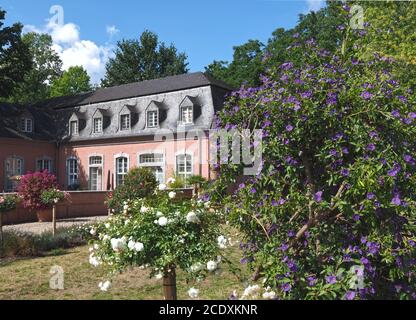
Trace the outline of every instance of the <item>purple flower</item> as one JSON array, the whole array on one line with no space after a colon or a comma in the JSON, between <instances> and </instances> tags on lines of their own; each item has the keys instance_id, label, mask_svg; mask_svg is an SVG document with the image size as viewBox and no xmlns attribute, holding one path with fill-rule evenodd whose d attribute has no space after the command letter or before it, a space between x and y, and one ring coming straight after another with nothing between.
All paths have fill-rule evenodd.
<instances>
[{"instance_id":1,"label":"purple flower","mask_svg":"<svg viewBox=\"0 0 416 320\"><path fill-rule=\"evenodd\" d=\"M323 193L324 192L321 191L317 192L314 196L314 198L315 202L319 203L322 202L322 197Z\"/></svg>"},{"instance_id":2,"label":"purple flower","mask_svg":"<svg viewBox=\"0 0 416 320\"><path fill-rule=\"evenodd\" d=\"M338 152L334 149L333 149L329 151L329 154L332 156L337 156L338 154Z\"/></svg>"},{"instance_id":3,"label":"purple flower","mask_svg":"<svg viewBox=\"0 0 416 320\"><path fill-rule=\"evenodd\" d=\"M367 199L370 200L374 199L375 198L375 194L370 192L367 194Z\"/></svg>"},{"instance_id":4,"label":"purple flower","mask_svg":"<svg viewBox=\"0 0 416 320\"><path fill-rule=\"evenodd\" d=\"M395 194L394 198L393 198L391 203L394 205L399 206L403 203L402 202L400 198L400 195L399 194Z\"/></svg>"},{"instance_id":5,"label":"purple flower","mask_svg":"<svg viewBox=\"0 0 416 320\"><path fill-rule=\"evenodd\" d=\"M396 118L399 118L401 116L399 111L397 110L393 110L391 113L392 116Z\"/></svg>"},{"instance_id":6,"label":"purple flower","mask_svg":"<svg viewBox=\"0 0 416 320\"><path fill-rule=\"evenodd\" d=\"M369 91L364 91L361 95L362 98L366 100L370 100L373 96L374 95L368 92Z\"/></svg>"},{"instance_id":7,"label":"purple flower","mask_svg":"<svg viewBox=\"0 0 416 320\"><path fill-rule=\"evenodd\" d=\"M348 148L345 147L343 148L342 149L343 154L349 154L349 152Z\"/></svg>"},{"instance_id":8,"label":"purple flower","mask_svg":"<svg viewBox=\"0 0 416 320\"><path fill-rule=\"evenodd\" d=\"M408 118L415 119L416 119L416 113L414 112L410 112L408 116L410 117Z\"/></svg>"},{"instance_id":9,"label":"purple flower","mask_svg":"<svg viewBox=\"0 0 416 320\"><path fill-rule=\"evenodd\" d=\"M330 275L332 276L328 276L324 279L326 279L327 284L335 284L337 281L336 276Z\"/></svg>"},{"instance_id":10,"label":"purple flower","mask_svg":"<svg viewBox=\"0 0 416 320\"><path fill-rule=\"evenodd\" d=\"M369 264L369 260L366 258L364 257L360 259L361 263L364 265L368 265Z\"/></svg>"},{"instance_id":11,"label":"purple flower","mask_svg":"<svg viewBox=\"0 0 416 320\"><path fill-rule=\"evenodd\" d=\"M366 147L367 151L375 151L376 147L372 142L371 144L370 144Z\"/></svg>"},{"instance_id":12,"label":"purple flower","mask_svg":"<svg viewBox=\"0 0 416 320\"><path fill-rule=\"evenodd\" d=\"M348 291L345 295L345 299L350 301L355 299L356 295L357 294L353 291Z\"/></svg>"},{"instance_id":13,"label":"purple flower","mask_svg":"<svg viewBox=\"0 0 416 320\"><path fill-rule=\"evenodd\" d=\"M279 206L280 205L284 205L286 202L286 200L282 198L278 201Z\"/></svg>"},{"instance_id":14,"label":"purple flower","mask_svg":"<svg viewBox=\"0 0 416 320\"><path fill-rule=\"evenodd\" d=\"M288 244L284 244L280 247L281 251L283 251L284 252L288 250L289 246Z\"/></svg>"},{"instance_id":15,"label":"purple flower","mask_svg":"<svg viewBox=\"0 0 416 320\"><path fill-rule=\"evenodd\" d=\"M369 242L365 245L367 245L369 253L374 255L378 253L380 248L380 245L377 243L373 242Z\"/></svg>"},{"instance_id":16,"label":"purple flower","mask_svg":"<svg viewBox=\"0 0 416 320\"><path fill-rule=\"evenodd\" d=\"M286 131L290 132L293 131L294 127L292 125L288 125L287 127L286 125Z\"/></svg>"},{"instance_id":17,"label":"purple flower","mask_svg":"<svg viewBox=\"0 0 416 320\"><path fill-rule=\"evenodd\" d=\"M290 292L292 288L291 284L289 283L283 283L281 287L283 292Z\"/></svg>"},{"instance_id":18,"label":"purple flower","mask_svg":"<svg viewBox=\"0 0 416 320\"><path fill-rule=\"evenodd\" d=\"M252 188L251 188L250 192L253 194L257 193L257 191L254 187Z\"/></svg>"},{"instance_id":19,"label":"purple flower","mask_svg":"<svg viewBox=\"0 0 416 320\"><path fill-rule=\"evenodd\" d=\"M307 276L308 286L312 287L315 286L316 282L317 284L317 279L313 276L309 276L308 278Z\"/></svg>"},{"instance_id":20,"label":"purple flower","mask_svg":"<svg viewBox=\"0 0 416 320\"><path fill-rule=\"evenodd\" d=\"M362 217L358 214L354 214L352 218L353 218L354 221L358 222L361 218Z\"/></svg>"},{"instance_id":21,"label":"purple flower","mask_svg":"<svg viewBox=\"0 0 416 320\"><path fill-rule=\"evenodd\" d=\"M247 186L243 183L239 185L239 189L243 189Z\"/></svg>"},{"instance_id":22,"label":"purple flower","mask_svg":"<svg viewBox=\"0 0 416 320\"><path fill-rule=\"evenodd\" d=\"M344 169L341 170L341 175L343 175L345 177L349 176L350 172L349 170L344 168Z\"/></svg>"},{"instance_id":23,"label":"purple flower","mask_svg":"<svg viewBox=\"0 0 416 320\"><path fill-rule=\"evenodd\" d=\"M396 177L397 175L401 170L401 166L396 164L393 168L394 169L392 169L388 171L388 175L392 177Z\"/></svg>"},{"instance_id":24,"label":"purple flower","mask_svg":"<svg viewBox=\"0 0 416 320\"><path fill-rule=\"evenodd\" d=\"M293 237L296 235L294 231L292 230L288 232L288 237L292 238Z\"/></svg>"},{"instance_id":25,"label":"purple flower","mask_svg":"<svg viewBox=\"0 0 416 320\"><path fill-rule=\"evenodd\" d=\"M412 156L409 155L405 155L404 158L405 162L413 165L415 164L415 162Z\"/></svg>"}]
</instances>

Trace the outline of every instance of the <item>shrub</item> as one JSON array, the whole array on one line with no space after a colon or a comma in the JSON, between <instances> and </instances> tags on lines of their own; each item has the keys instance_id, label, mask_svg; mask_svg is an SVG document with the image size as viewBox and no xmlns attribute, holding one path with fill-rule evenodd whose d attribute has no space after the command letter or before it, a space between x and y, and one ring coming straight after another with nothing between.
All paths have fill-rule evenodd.
<instances>
[{"instance_id":1,"label":"shrub","mask_svg":"<svg viewBox=\"0 0 416 320\"><path fill-rule=\"evenodd\" d=\"M10 211L14 210L19 200L19 199L17 196L13 195L7 195L5 196L0 196L0 214Z\"/></svg>"},{"instance_id":2,"label":"shrub","mask_svg":"<svg viewBox=\"0 0 416 320\"><path fill-rule=\"evenodd\" d=\"M296 57L300 52L305 59L298 66L290 61L278 66L262 79L262 85L257 88L244 88L232 94L216 122L219 128L263 129L263 166L258 175L248 179L230 196L224 191L243 174L243 165L222 165L218 167L219 177L214 195L222 194L222 203L229 213L230 221L246 235L242 245L246 261L265 280L264 284L275 289L280 299L411 299L416 297L416 240L415 227L416 155L415 97L412 91L402 86L391 74L396 63L391 59L376 55L370 62L361 61L358 55L360 48L351 53L347 50L335 56L316 47L314 40L303 43L295 42L290 48ZM349 43L344 41L343 48L349 48Z\"/></svg>"},{"instance_id":3,"label":"shrub","mask_svg":"<svg viewBox=\"0 0 416 320\"><path fill-rule=\"evenodd\" d=\"M42 172L31 173L24 175L21 179L18 187L18 191L19 195L22 199L24 207L30 210L35 211L48 208L48 205L42 202L41 196L43 192L49 190L57 188L57 178L46 170Z\"/></svg>"},{"instance_id":4,"label":"shrub","mask_svg":"<svg viewBox=\"0 0 416 320\"><path fill-rule=\"evenodd\" d=\"M175 191L159 191L154 198L135 200L130 202L124 206L122 214L112 216L109 220L96 227L92 228L91 233L97 237L93 244L90 262L95 266L102 264L108 265L113 272L110 276L122 271L131 266L148 266L151 270L151 275L160 279L167 276L178 267L186 271L190 278L202 278L208 272L216 271L220 262L220 249L218 239L222 240L222 248L225 237L220 238L220 216L207 203L188 200L184 201L177 200Z\"/></svg>"},{"instance_id":5,"label":"shrub","mask_svg":"<svg viewBox=\"0 0 416 320\"><path fill-rule=\"evenodd\" d=\"M63 192L57 189L50 189L43 192L42 192L41 196L41 200L43 204L49 208L56 204L65 200L69 200L70 198L70 194L66 192Z\"/></svg>"},{"instance_id":6,"label":"shrub","mask_svg":"<svg viewBox=\"0 0 416 320\"><path fill-rule=\"evenodd\" d=\"M49 231L39 235L12 230L4 232L4 237L1 256L10 258L19 257L32 257L41 256L54 250L65 249L81 246L86 244L86 236L80 227L72 227L70 228L64 228L58 229L55 238Z\"/></svg>"},{"instance_id":7,"label":"shrub","mask_svg":"<svg viewBox=\"0 0 416 320\"><path fill-rule=\"evenodd\" d=\"M121 212L124 202L128 202L129 200L145 198L153 194L157 187L158 183L153 173L150 169L146 168L135 168L130 170L126 177L123 185L117 187L115 191L110 194L107 199L107 204L109 208L115 212Z\"/></svg>"}]
</instances>

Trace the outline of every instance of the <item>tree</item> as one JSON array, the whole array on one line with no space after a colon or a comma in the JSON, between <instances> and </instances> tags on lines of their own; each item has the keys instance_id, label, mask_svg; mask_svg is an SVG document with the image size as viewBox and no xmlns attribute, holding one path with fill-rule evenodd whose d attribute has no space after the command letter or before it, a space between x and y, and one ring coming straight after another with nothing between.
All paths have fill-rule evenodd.
<instances>
[{"instance_id":1,"label":"tree","mask_svg":"<svg viewBox=\"0 0 416 320\"><path fill-rule=\"evenodd\" d=\"M110 59L106 66L106 73L105 77L102 81L102 86L107 87L146 80L186 73L188 72L187 65L187 56L183 53L179 53L174 45L166 46L163 42L159 42L158 37L156 34L146 30L142 34L139 40L123 40L118 43L114 58Z\"/></svg>"},{"instance_id":2,"label":"tree","mask_svg":"<svg viewBox=\"0 0 416 320\"><path fill-rule=\"evenodd\" d=\"M18 83L22 82L26 73L31 67L31 62L29 50L27 44L21 40L22 24L16 23L9 27L3 27L6 12L0 9L0 98L6 99L10 96L13 89Z\"/></svg>"},{"instance_id":3,"label":"tree","mask_svg":"<svg viewBox=\"0 0 416 320\"><path fill-rule=\"evenodd\" d=\"M260 82L260 75L264 69L262 62L264 44L257 40L249 40L248 42L240 46L234 47L233 61L229 63L225 61L215 61L205 68L207 73L218 79L222 80L231 85L237 87L244 83L250 86L258 85Z\"/></svg>"},{"instance_id":4,"label":"tree","mask_svg":"<svg viewBox=\"0 0 416 320\"><path fill-rule=\"evenodd\" d=\"M51 97L55 97L64 96L74 95L85 92L91 91L92 87L90 83L90 77L86 71L82 66L74 66L65 71L61 77L57 79L52 83L51 90Z\"/></svg>"},{"instance_id":5,"label":"tree","mask_svg":"<svg viewBox=\"0 0 416 320\"><path fill-rule=\"evenodd\" d=\"M344 36L336 52L331 53L318 47L315 40L299 41L297 35L289 51L296 57L303 55L303 63L288 61L271 69L258 88L243 88L231 95L223 110L219 114L218 128L235 127L241 130L262 129L262 165L258 175L251 177L243 177L244 165L222 165L218 167L219 178L211 195L228 213L232 224L240 229L245 238L242 244L246 261L264 279L264 285L272 287L280 299L414 299L416 295L416 235L415 231L416 187L416 119L414 94L394 76L395 60L377 54L369 61L357 58L361 50L357 46L367 34L359 30L349 30ZM230 185L235 185L234 192L229 195Z\"/></svg>"},{"instance_id":6,"label":"tree","mask_svg":"<svg viewBox=\"0 0 416 320\"><path fill-rule=\"evenodd\" d=\"M13 102L24 103L32 103L50 98L50 87L53 82L62 75L62 61L58 55L52 47L53 43L51 36L47 34L40 34L32 32L33 33L28 33L23 36L23 41L29 48L33 64L33 69L28 72L24 77L24 81L15 88L11 99Z\"/></svg>"}]
</instances>

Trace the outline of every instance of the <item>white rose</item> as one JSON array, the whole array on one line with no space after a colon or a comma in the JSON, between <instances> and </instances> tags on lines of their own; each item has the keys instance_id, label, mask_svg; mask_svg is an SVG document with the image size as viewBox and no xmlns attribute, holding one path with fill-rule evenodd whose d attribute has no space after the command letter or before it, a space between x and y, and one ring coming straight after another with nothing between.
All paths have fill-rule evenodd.
<instances>
[{"instance_id":1,"label":"white rose","mask_svg":"<svg viewBox=\"0 0 416 320\"><path fill-rule=\"evenodd\" d=\"M163 227L164 225L165 227L168 223L168 219L165 217L160 217L158 221L158 224Z\"/></svg>"},{"instance_id":2,"label":"white rose","mask_svg":"<svg viewBox=\"0 0 416 320\"><path fill-rule=\"evenodd\" d=\"M159 280L163 278L163 274L161 273L157 273L159 274L156 274L155 278Z\"/></svg>"},{"instance_id":3,"label":"white rose","mask_svg":"<svg viewBox=\"0 0 416 320\"><path fill-rule=\"evenodd\" d=\"M89 258L89 262L92 266L97 267L101 264L101 261L96 257L95 257L93 253L91 254L90 254Z\"/></svg>"},{"instance_id":4,"label":"white rose","mask_svg":"<svg viewBox=\"0 0 416 320\"><path fill-rule=\"evenodd\" d=\"M91 227L90 234L94 236L95 234L96 236L96 231L93 227L92 229Z\"/></svg>"},{"instance_id":5,"label":"white rose","mask_svg":"<svg viewBox=\"0 0 416 320\"><path fill-rule=\"evenodd\" d=\"M273 291L268 291L270 292L266 292L263 294L263 298L268 300L272 300L276 298L276 293Z\"/></svg>"},{"instance_id":6,"label":"white rose","mask_svg":"<svg viewBox=\"0 0 416 320\"><path fill-rule=\"evenodd\" d=\"M111 245L113 250L117 252L120 251L124 250L126 246L126 240L123 238L119 239L111 239Z\"/></svg>"},{"instance_id":7,"label":"white rose","mask_svg":"<svg viewBox=\"0 0 416 320\"><path fill-rule=\"evenodd\" d=\"M217 240L218 244L218 245L220 248L221 249L226 249L227 247L227 240L224 236L220 235L222 236L219 236Z\"/></svg>"},{"instance_id":8,"label":"white rose","mask_svg":"<svg viewBox=\"0 0 416 320\"><path fill-rule=\"evenodd\" d=\"M110 228L110 224L108 223L106 223L105 226L108 230Z\"/></svg>"},{"instance_id":9,"label":"white rose","mask_svg":"<svg viewBox=\"0 0 416 320\"><path fill-rule=\"evenodd\" d=\"M143 251L144 247L143 243L138 242L136 243L135 244L134 249L136 252L140 252Z\"/></svg>"},{"instance_id":10,"label":"white rose","mask_svg":"<svg viewBox=\"0 0 416 320\"><path fill-rule=\"evenodd\" d=\"M129 208L128 204L125 204L123 208L124 211L127 211Z\"/></svg>"},{"instance_id":11,"label":"white rose","mask_svg":"<svg viewBox=\"0 0 416 320\"><path fill-rule=\"evenodd\" d=\"M167 188L166 184L160 184L159 186L159 190L162 191L166 190Z\"/></svg>"},{"instance_id":12,"label":"white rose","mask_svg":"<svg viewBox=\"0 0 416 320\"><path fill-rule=\"evenodd\" d=\"M211 272L212 272L216 270L218 266L217 262L213 261L209 261L207 264L207 270Z\"/></svg>"},{"instance_id":13,"label":"white rose","mask_svg":"<svg viewBox=\"0 0 416 320\"><path fill-rule=\"evenodd\" d=\"M199 290L195 288L190 288L188 291L188 296L189 294L190 298L194 299L198 298L199 294Z\"/></svg>"},{"instance_id":14,"label":"white rose","mask_svg":"<svg viewBox=\"0 0 416 320\"><path fill-rule=\"evenodd\" d=\"M202 270L203 270L204 266L202 263L199 262L195 264L190 267L190 271L193 272L198 272Z\"/></svg>"},{"instance_id":15,"label":"white rose","mask_svg":"<svg viewBox=\"0 0 416 320\"><path fill-rule=\"evenodd\" d=\"M174 199L176 197L176 193L172 191L171 192L170 191L168 195L170 199Z\"/></svg>"},{"instance_id":16,"label":"white rose","mask_svg":"<svg viewBox=\"0 0 416 320\"><path fill-rule=\"evenodd\" d=\"M186 219L188 223L200 223L200 220L195 212L192 211L188 213Z\"/></svg>"},{"instance_id":17,"label":"white rose","mask_svg":"<svg viewBox=\"0 0 416 320\"><path fill-rule=\"evenodd\" d=\"M111 282L109 281L105 281L107 282L102 283L104 282L100 282L99 285L98 285L101 290L102 291L106 292L107 291L111 288Z\"/></svg>"},{"instance_id":18,"label":"white rose","mask_svg":"<svg viewBox=\"0 0 416 320\"><path fill-rule=\"evenodd\" d=\"M141 213L147 213L149 210L150 209L144 206L142 206L140 210Z\"/></svg>"},{"instance_id":19,"label":"white rose","mask_svg":"<svg viewBox=\"0 0 416 320\"><path fill-rule=\"evenodd\" d=\"M211 205L211 203L212 202L208 201L204 204L205 208L209 209Z\"/></svg>"},{"instance_id":20,"label":"white rose","mask_svg":"<svg viewBox=\"0 0 416 320\"><path fill-rule=\"evenodd\" d=\"M129 240L128 247L131 251L132 250L134 249L136 243L135 242L131 240L130 242Z\"/></svg>"}]
</instances>

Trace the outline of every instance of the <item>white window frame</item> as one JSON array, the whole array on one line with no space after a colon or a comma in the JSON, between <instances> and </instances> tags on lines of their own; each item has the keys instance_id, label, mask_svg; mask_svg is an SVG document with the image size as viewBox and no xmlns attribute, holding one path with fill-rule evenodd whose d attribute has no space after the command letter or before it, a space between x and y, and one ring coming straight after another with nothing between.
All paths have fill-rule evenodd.
<instances>
[{"instance_id":1,"label":"white window frame","mask_svg":"<svg viewBox=\"0 0 416 320\"><path fill-rule=\"evenodd\" d=\"M93 132L94 134L98 134L103 133L103 117L94 117L93 120ZM98 128L96 125L96 120L98 123L98 119L100 122Z\"/></svg>"},{"instance_id":2,"label":"white window frame","mask_svg":"<svg viewBox=\"0 0 416 320\"><path fill-rule=\"evenodd\" d=\"M46 170L50 173L53 173L54 171L53 162L52 158L48 157L42 157L36 159L35 168L36 166L36 171L40 172ZM48 162L49 162L49 169L46 168L45 163ZM39 167L39 162L41 163Z\"/></svg>"},{"instance_id":3,"label":"white window frame","mask_svg":"<svg viewBox=\"0 0 416 320\"><path fill-rule=\"evenodd\" d=\"M21 117L20 123L21 131L27 133L32 133L33 131L33 119L25 117L23 117L22 119Z\"/></svg>"},{"instance_id":4,"label":"white window frame","mask_svg":"<svg viewBox=\"0 0 416 320\"><path fill-rule=\"evenodd\" d=\"M13 155L5 158L4 163L4 173L5 183L4 187L6 191L11 192L16 191L17 185L17 183L13 182L10 178L14 176L20 176L24 174L25 166L24 158L19 156ZM7 162L12 160L12 164L13 168L12 167L13 172L11 172L12 175L7 174L9 173L7 169ZM16 169L16 164L20 165ZM13 162L16 161L16 163Z\"/></svg>"},{"instance_id":5,"label":"white window frame","mask_svg":"<svg viewBox=\"0 0 416 320\"><path fill-rule=\"evenodd\" d=\"M181 106L180 110L181 116L181 124L184 125L190 125L194 124L194 107L189 105L185 105L187 106ZM189 117L188 116L184 117L184 112L186 108L186 110L190 109L190 113L191 119L190 121L186 121L185 122L185 118ZM189 120L190 119L186 119L187 120Z\"/></svg>"},{"instance_id":6,"label":"white window frame","mask_svg":"<svg viewBox=\"0 0 416 320\"><path fill-rule=\"evenodd\" d=\"M69 187L77 184L79 185L80 184L79 177L79 164L80 166L79 159L76 157L68 157L66 160L66 171L67 187ZM72 167L75 168L77 169L71 172L70 170L71 168L71 163L72 161L76 161L76 166Z\"/></svg>"},{"instance_id":7,"label":"white window frame","mask_svg":"<svg viewBox=\"0 0 416 320\"><path fill-rule=\"evenodd\" d=\"M121 114L120 117L120 131L127 131L131 130L131 114ZM123 127L124 123L123 122L123 117L128 117L128 126L124 128Z\"/></svg>"},{"instance_id":8,"label":"white window frame","mask_svg":"<svg viewBox=\"0 0 416 320\"><path fill-rule=\"evenodd\" d=\"M93 155L89 155L88 159L89 169L89 183L89 190L94 191L103 191L104 189L104 156L101 154L91 154ZM96 189L92 189L91 170L92 168L96 168L101 169L101 185L97 183ZM91 158L101 158L101 162L99 163L91 163Z\"/></svg>"},{"instance_id":9,"label":"white window frame","mask_svg":"<svg viewBox=\"0 0 416 320\"><path fill-rule=\"evenodd\" d=\"M194 163L193 165L194 156L192 153L186 152L179 152L175 154L175 173L177 176L181 176L184 177L185 183L187 178L193 176L194 174ZM190 172L187 172L186 159L185 157L185 171L184 173L180 173L178 169L179 169L179 164L178 157L180 157L181 156L185 156L186 158L188 155L191 159L191 167Z\"/></svg>"},{"instance_id":10,"label":"white window frame","mask_svg":"<svg viewBox=\"0 0 416 320\"><path fill-rule=\"evenodd\" d=\"M121 154L116 154L114 157L114 188L117 188L118 184L118 175L127 175L130 170L130 159L129 155L124 153L119 153ZM123 173L119 173L118 170L118 159L120 159L121 158L126 158L127 160L127 172Z\"/></svg>"},{"instance_id":11,"label":"white window frame","mask_svg":"<svg viewBox=\"0 0 416 320\"><path fill-rule=\"evenodd\" d=\"M166 155L165 151L157 150L150 150L146 151L143 151L137 154L137 161L138 167L143 167L152 169L158 167L162 168L162 173L160 181L156 176L156 178L159 182L160 183L164 183L166 180ZM157 155L162 155L163 158L162 161L144 162L141 161L142 156L149 155Z\"/></svg>"},{"instance_id":12,"label":"white window frame","mask_svg":"<svg viewBox=\"0 0 416 320\"><path fill-rule=\"evenodd\" d=\"M146 113L146 127L149 128L158 128L159 126L159 110L148 110ZM156 119L151 119L156 122L155 123L154 125L150 125L149 120L150 122L149 113L156 113Z\"/></svg>"},{"instance_id":13,"label":"white window frame","mask_svg":"<svg viewBox=\"0 0 416 320\"><path fill-rule=\"evenodd\" d=\"M79 133L79 120L71 120L69 124L69 129L71 137L72 136L78 135ZM72 124L75 124L75 131L74 128L72 126Z\"/></svg>"}]
</instances>

